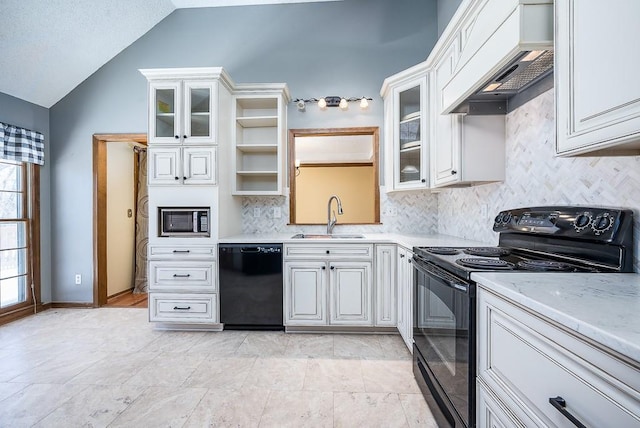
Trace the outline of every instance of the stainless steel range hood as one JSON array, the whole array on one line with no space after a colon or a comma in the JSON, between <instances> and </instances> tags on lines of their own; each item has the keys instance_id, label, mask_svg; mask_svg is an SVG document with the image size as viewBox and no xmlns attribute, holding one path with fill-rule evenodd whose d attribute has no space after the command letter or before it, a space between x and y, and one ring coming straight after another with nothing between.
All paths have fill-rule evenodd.
<instances>
[{"instance_id":1,"label":"stainless steel range hood","mask_svg":"<svg viewBox=\"0 0 640 428\"><path fill-rule=\"evenodd\" d=\"M442 93L443 113L489 114L504 114L553 86L553 0L479 0L475 18L462 34L461 52L451 80L444 86Z\"/></svg>"}]
</instances>

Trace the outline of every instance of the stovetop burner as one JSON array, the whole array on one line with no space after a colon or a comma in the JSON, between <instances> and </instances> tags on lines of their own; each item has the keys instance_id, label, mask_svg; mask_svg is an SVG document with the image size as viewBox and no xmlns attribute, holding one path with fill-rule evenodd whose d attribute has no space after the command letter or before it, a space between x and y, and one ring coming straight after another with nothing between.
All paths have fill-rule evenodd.
<instances>
[{"instance_id":1,"label":"stovetop burner","mask_svg":"<svg viewBox=\"0 0 640 428\"><path fill-rule=\"evenodd\" d=\"M470 248L467 248L462 251L467 254L476 256L491 257L496 257L505 256L510 254L510 250L504 248L496 247L474 247Z\"/></svg>"},{"instance_id":2,"label":"stovetop burner","mask_svg":"<svg viewBox=\"0 0 640 428\"><path fill-rule=\"evenodd\" d=\"M466 267L482 269L501 270L512 270L515 268L515 264L499 259L476 258L459 258L455 262L460 265Z\"/></svg>"},{"instance_id":3,"label":"stovetop burner","mask_svg":"<svg viewBox=\"0 0 640 428\"><path fill-rule=\"evenodd\" d=\"M457 249L449 247L425 247L424 250L428 252L433 254L444 255L454 255L459 254L460 251Z\"/></svg>"},{"instance_id":4,"label":"stovetop burner","mask_svg":"<svg viewBox=\"0 0 640 428\"><path fill-rule=\"evenodd\" d=\"M562 262L546 260L524 260L517 263L517 267L521 269L533 271L570 271L574 269L571 265Z\"/></svg>"}]
</instances>

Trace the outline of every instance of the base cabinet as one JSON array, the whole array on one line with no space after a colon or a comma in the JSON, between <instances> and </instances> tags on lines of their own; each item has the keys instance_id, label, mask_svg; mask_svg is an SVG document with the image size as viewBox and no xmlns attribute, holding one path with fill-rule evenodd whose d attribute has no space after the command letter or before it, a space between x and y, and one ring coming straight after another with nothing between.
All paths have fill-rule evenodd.
<instances>
[{"instance_id":1,"label":"base cabinet","mask_svg":"<svg viewBox=\"0 0 640 428\"><path fill-rule=\"evenodd\" d=\"M495 397L494 401L527 426L548 426L569 427L573 425L567 417L568 413L587 427L625 427L640 426L640 371L574 335L519 307L479 286L478 293L478 381ZM565 402L564 414L553 405L552 401ZM486 415L481 414L478 419L483 427L482 422L487 420ZM487 393L479 397L486 401ZM484 407L480 400L478 408Z\"/></svg>"},{"instance_id":2,"label":"base cabinet","mask_svg":"<svg viewBox=\"0 0 640 428\"><path fill-rule=\"evenodd\" d=\"M412 314L413 310L413 268L411 260L413 256L412 252L402 247L398 247L397 256L397 293L398 297L397 306L397 328L409 351L413 353L413 318Z\"/></svg>"},{"instance_id":3,"label":"base cabinet","mask_svg":"<svg viewBox=\"0 0 640 428\"><path fill-rule=\"evenodd\" d=\"M369 244L356 245L344 244L316 245L298 244L285 245L284 279L285 301L285 326L325 326L329 325L348 326L373 326L373 299L372 258L373 246Z\"/></svg>"},{"instance_id":4,"label":"base cabinet","mask_svg":"<svg viewBox=\"0 0 640 428\"><path fill-rule=\"evenodd\" d=\"M375 284L374 288L375 300L375 326L388 326L392 327L397 326L397 284L396 245L375 245Z\"/></svg>"}]
</instances>

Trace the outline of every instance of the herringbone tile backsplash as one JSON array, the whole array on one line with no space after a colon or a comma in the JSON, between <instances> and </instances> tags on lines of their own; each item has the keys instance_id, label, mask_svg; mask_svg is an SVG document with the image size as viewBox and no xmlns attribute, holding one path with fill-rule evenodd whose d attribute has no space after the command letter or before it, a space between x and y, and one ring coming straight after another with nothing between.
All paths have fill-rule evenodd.
<instances>
[{"instance_id":1,"label":"herringbone tile backsplash","mask_svg":"<svg viewBox=\"0 0 640 428\"><path fill-rule=\"evenodd\" d=\"M520 207L548 205L580 205L622 207L633 209L635 220L635 267L637 272L639 264L638 249L640 242L640 157L587 157L561 158L555 156L555 134L554 91L550 90L509 114L506 120L507 139L506 150L506 182L468 188L448 189L438 195L438 232L497 244L498 235L492 231L493 218L501 210ZM477 214L487 208L488 216L479 222Z\"/></svg>"},{"instance_id":2,"label":"herringbone tile backsplash","mask_svg":"<svg viewBox=\"0 0 640 428\"><path fill-rule=\"evenodd\" d=\"M640 157L589 157L561 158L555 156L554 92L550 90L507 115L506 176L505 182L466 188L445 189L439 194L421 191L387 194L381 188L381 226L336 226L336 232L425 234L440 233L496 244L499 237L492 230L493 218L501 210L520 207L547 205L589 205L633 208L635 219L635 267L638 272L640 239ZM325 226L288 226L289 202L287 197L244 197L243 202L243 233L270 233L321 232ZM272 207L281 207L282 218L274 218ZM260 207L264 214L257 218L253 217L253 207ZM486 210L487 214L483 219L477 216Z\"/></svg>"}]
</instances>

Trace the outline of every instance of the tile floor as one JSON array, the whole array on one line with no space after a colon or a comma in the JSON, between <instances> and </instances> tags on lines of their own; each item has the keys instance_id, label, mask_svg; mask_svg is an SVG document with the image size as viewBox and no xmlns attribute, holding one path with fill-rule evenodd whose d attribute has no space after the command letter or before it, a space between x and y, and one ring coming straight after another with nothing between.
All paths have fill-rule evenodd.
<instances>
[{"instance_id":1,"label":"tile floor","mask_svg":"<svg viewBox=\"0 0 640 428\"><path fill-rule=\"evenodd\" d=\"M395 335L287 334L280 332L156 332L147 321L147 311L143 309L103 308L99 309L54 309L0 327L0 427L246 427L437 427L412 375L411 357L400 337Z\"/></svg>"}]
</instances>

